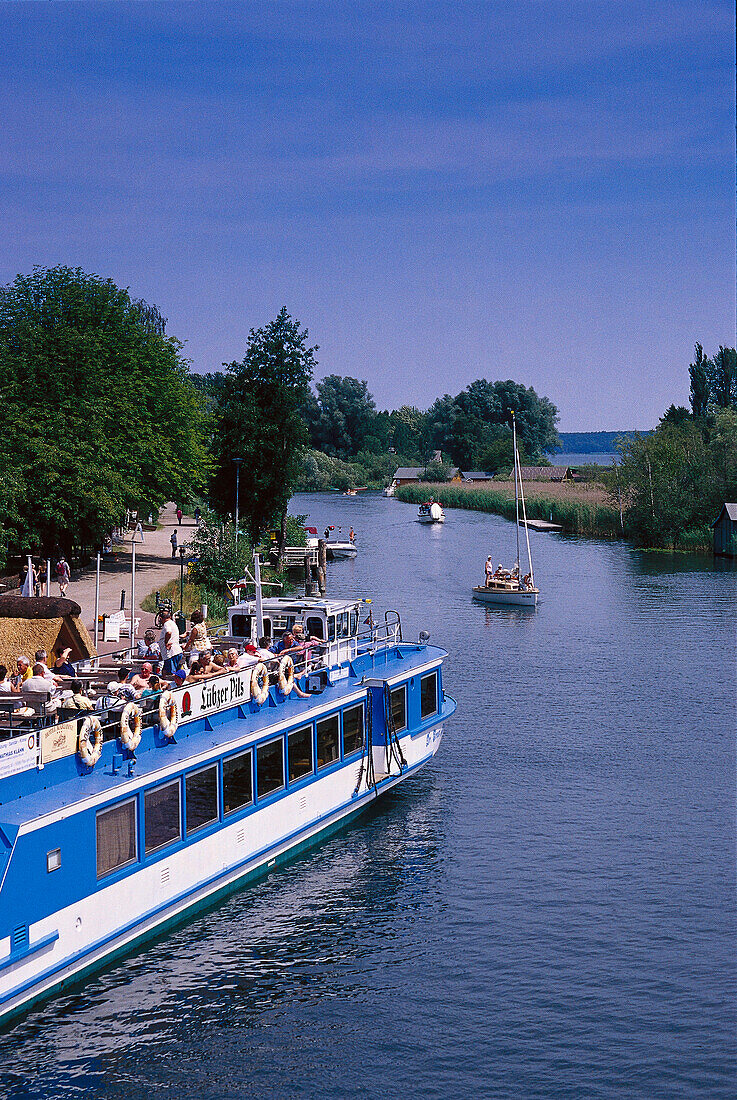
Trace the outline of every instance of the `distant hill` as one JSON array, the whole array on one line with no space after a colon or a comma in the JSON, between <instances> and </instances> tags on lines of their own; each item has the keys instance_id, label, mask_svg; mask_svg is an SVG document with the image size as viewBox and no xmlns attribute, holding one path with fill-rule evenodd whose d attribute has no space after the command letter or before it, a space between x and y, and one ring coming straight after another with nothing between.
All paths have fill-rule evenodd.
<instances>
[{"instance_id":1,"label":"distant hill","mask_svg":"<svg viewBox=\"0 0 737 1100\"><path fill-rule=\"evenodd\" d=\"M559 433L562 444L562 452L568 454L605 454L614 452L616 439L623 436L631 436L637 433L633 430L624 430L609 432L603 431L597 432ZM647 435L651 432L647 430L638 434Z\"/></svg>"}]
</instances>

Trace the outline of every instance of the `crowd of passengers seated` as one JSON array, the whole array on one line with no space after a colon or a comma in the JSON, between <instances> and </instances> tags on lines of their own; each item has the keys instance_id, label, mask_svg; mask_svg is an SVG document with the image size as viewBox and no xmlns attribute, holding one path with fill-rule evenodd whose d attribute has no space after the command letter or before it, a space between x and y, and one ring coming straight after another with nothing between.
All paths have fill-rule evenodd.
<instances>
[{"instance_id":1,"label":"crowd of passengers seated","mask_svg":"<svg viewBox=\"0 0 737 1100\"><path fill-rule=\"evenodd\" d=\"M176 668L171 679L164 679L159 673L161 654L153 632L148 630L137 647L137 653L149 653L153 659L143 661L137 670L121 665L115 677L96 692L91 685L85 686L69 659L71 648L58 648L53 666L48 668L46 651L37 651L33 666L23 654L17 658L15 675L10 676L6 666L0 664L0 698L19 695L32 704L42 697L53 706L80 711L121 709L129 702L135 702L159 695L162 691L188 683L194 683L254 667L260 662L265 663L270 673L275 673L283 656L288 655L292 658L297 673L301 673L323 644L317 639L305 636L301 624L296 624L292 631L285 631L276 644L267 636L261 638L259 646L247 642L243 653L232 647L222 652L214 652L211 648L201 652L189 667ZM303 694L299 686L295 684L296 693Z\"/></svg>"}]
</instances>

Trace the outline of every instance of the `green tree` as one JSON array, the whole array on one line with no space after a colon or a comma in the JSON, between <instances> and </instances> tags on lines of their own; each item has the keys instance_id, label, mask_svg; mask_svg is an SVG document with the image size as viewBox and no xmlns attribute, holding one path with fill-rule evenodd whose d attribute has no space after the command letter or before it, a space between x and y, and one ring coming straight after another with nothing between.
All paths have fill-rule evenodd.
<instances>
[{"instance_id":1,"label":"green tree","mask_svg":"<svg viewBox=\"0 0 737 1100\"><path fill-rule=\"evenodd\" d=\"M0 495L0 521L5 545L13 552L37 548L50 555L56 548L91 547L133 507L145 513L169 499L185 500L201 488L209 466L204 444L205 420L199 395L189 382L180 342L165 335L166 321L155 307L134 299L111 281L65 266L46 270L38 268L0 290L0 459L4 473L11 473Z\"/></svg>"},{"instance_id":2,"label":"green tree","mask_svg":"<svg viewBox=\"0 0 737 1100\"><path fill-rule=\"evenodd\" d=\"M696 342L694 362L689 366L690 382L690 401L693 418L702 418L707 415L709 400L709 384L706 367L707 360L703 353L703 346Z\"/></svg>"},{"instance_id":3,"label":"green tree","mask_svg":"<svg viewBox=\"0 0 737 1100\"><path fill-rule=\"evenodd\" d=\"M312 446L333 458L349 459L363 449L371 438L377 416L374 400L368 390L367 383L351 377L343 377L332 374L317 382L317 414L310 427Z\"/></svg>"},{"instance_id":4,"label":"green tree","mask_svg":"<svg viewBox=\"0 0 737 1100\"><path fill-rule=\"evenodd\" d=\"M241 459L240 494L240 513L254 546L268 526L278 524L284 538L288 502L299 476L303 446L307 441L307 429L302 411L307 401L317 347L307 348L308 332L282 308L276 319L263 328L251 331L244 360L227 365L227 376L213 443L216 466L210 489L211 501L221 515L234 514L236 490L236 458Z\"/></svg>"},{"instance_id":5,"label":"green tree","mask_svg":"<svg viewBox=\"0 0 737 1100\"><path fill-rule=\"evenodd\" d=\"M417 407L404 405L390 414L390 441L396 453L420 462L427 451L426 432L426 416Z\"/></svg>"},{"instance_id":6,"label":"green tree","mask_svg":"<svg viewBox=\"0 0 737 1100\"><path fill-rule=\"evenodd\" d=\"M705 363L709 383L710 397L712 403L715 407L724 409L737 407L737 354L734 348L727 348L720 346L716 355Z\"/></svg>"}]
</instances>

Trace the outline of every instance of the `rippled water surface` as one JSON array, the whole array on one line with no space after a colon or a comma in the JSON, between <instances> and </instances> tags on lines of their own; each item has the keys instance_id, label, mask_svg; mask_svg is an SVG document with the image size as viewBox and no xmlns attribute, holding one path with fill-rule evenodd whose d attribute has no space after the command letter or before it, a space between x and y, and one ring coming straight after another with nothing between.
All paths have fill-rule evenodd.
<instances>
[{"instance_id":1,"label":"rippled water surface","mask_svg":"<svg viewBox=\"0 0 737 1100\"><path fill-rule=\"evenodd\" d=\"M295 505L317 526L354 524L361 545L358 559L328 567L332 594L376 596L376 605L401 610L406 639L425 627L449 652L444 683L459 705L436 760L357 823L293 863L32 1013L0 1037L0 1094L11 1097L179 1097L227 1098L245 1096L730 1097L737 1095L735 984L735 572L704 559L637 554L624 547L532 534L536 576L543 593L536 613L476 606L469 597L488 553L508 563L513 558L514 526L496 517L451 511L443 528L421 527L410 506L371 495L355 497L299 497Z\"/></svg>"}]
</instances>

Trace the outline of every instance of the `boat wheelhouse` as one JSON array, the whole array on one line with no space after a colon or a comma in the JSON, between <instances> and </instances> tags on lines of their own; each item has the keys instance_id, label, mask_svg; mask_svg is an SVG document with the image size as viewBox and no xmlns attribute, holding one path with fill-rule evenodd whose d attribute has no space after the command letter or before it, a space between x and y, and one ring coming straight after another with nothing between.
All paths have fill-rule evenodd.
<instances>
[{"instance_id":1,"label":"boat wheelhouse","mask_svg":"<svg viewBox=\"0 0 737 1100\"><path fill-rule=\"evenodd\" d=\"M440 745L444 721L456 710L441 681L444 652L426 641L403 642L399 615L389 612L378 625L365 601L280 598L238 601L229 611L229 646L239 647L269 626L273 635L302 623L306 645L273 658L271 670L260 663L141 700L134 718L115 708L99 714L100 735L90 753L89 718L41 702L33 716L0 710L0 1020L6 1020L244 882L265 873L350 820L430 760Z\"/></svg>"}]
</instances>

